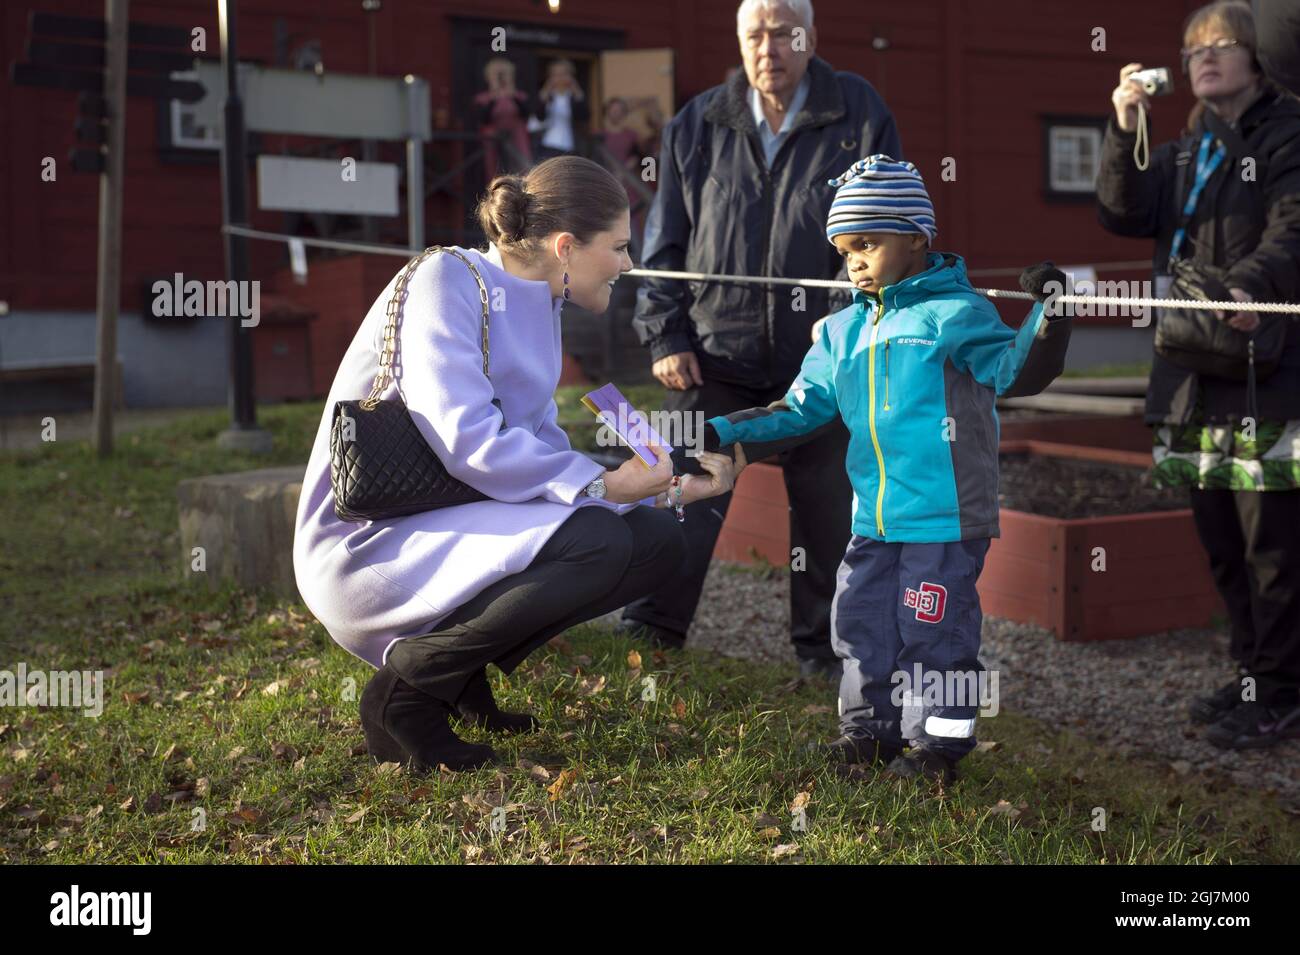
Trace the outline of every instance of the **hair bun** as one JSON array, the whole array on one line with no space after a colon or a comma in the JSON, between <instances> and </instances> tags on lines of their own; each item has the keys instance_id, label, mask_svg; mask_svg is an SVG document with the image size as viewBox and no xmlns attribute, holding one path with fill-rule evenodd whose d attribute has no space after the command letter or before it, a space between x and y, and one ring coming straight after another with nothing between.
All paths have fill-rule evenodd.
<instances>
[{"instance_id":1,"label":"hair bun","mask_svg":"<svg viewBox=\"0 0 1300 955\"><path fill-rule=\"evenodd\" d=\"M524 189L524 179L515 175L498 176L490 185L488 197L480 211L481 224L485 233L493 242L509 244L522 242L526 235L528 223L528 208L532 197Z\"/></svg>"},{"instance_id":2,"label":"hair bun","mask_svg":"<svg viewBox=\"0 0 1300 955\"><path fill-rule=\"evenodd\" d=\"M567 232L584 245L600 232L614 228L621 213L629 209L627 189L607 169L588 159L570 154L547 159L531 169L527 175L510 174L493 177L476 205L476 215L483 233L489 241L524 261L534 261L543 254L546 238L558 232Z\"/></svg>"}]
</instances>

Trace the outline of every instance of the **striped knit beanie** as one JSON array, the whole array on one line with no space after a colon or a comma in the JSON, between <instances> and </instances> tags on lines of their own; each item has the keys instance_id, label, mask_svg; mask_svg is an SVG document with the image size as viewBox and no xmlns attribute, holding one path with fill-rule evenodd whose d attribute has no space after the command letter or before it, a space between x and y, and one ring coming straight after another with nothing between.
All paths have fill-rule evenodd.
<instances>
[{"instance_id":1,"label":"striped knit beanie","mask_svg":"<svg viewBox=\"0 0 1300 955\"><path fill-rule=\"evenodd\" d=\"M828 181L829 185L838 187L828 216L827 237L831 242L838 234L867 232L924 233L932 243L937 233L933 207L920 173L912 163L893 159L883 154L876 154L857 161L840 177Z\"/></svg>"}]
</instances>

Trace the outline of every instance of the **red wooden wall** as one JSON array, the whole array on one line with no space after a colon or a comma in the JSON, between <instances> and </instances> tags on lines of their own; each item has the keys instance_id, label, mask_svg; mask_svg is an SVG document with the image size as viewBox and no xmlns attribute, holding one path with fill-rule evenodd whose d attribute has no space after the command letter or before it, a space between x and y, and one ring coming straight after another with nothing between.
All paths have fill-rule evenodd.
<instances>
[{"instance_id":1,"label":"red wooden wall","mask_svg":"<svg viewBox=\"0 0 1300 955\"><path fill-rule=\"evenodd\" d=\"M906 155L924 171L937 205L941 247L964 253L972 267L1020 266L1047 257L1068 264L1148 257L1149 243L1113 238L1097 227L1092 204L1044 201L1041 113L1105 115L1119 67L1130 60L1176 67L1181 21L1198 4L1184 0L1071 2L1067 0L914 0L822 0L815 4L820 54L837 67L858 72L879 87L900 123ZM98 178L71 173L65 161L72 143L75 94L11 86L8 65L23 56L28 10L102 16L100 0L9 0L0 13L0 44L5 66L0 84L0 297L14 309L93 308ZM430 79L435 104L450 84L448 15L624 30L627 47L673 47L679 101L721 81L727 66L738 63L733 0L663 0L653 3L564 0L558 16L533 0L485 0L470 7L447 0L385 0L375 20L379 73L414 73ZM123 292L125 308L137 307L140 279L176 271L216 277L223 271L217 165L164 165L157 156L154 101L130 99L128 123ZM366 21L359 0L241 0L240 56L271 62L274 19L285 18L291 34L321 38L327 69L355 72L367 71ZM208 29L209 55L217 55L216 0L132 0L132 19ZM1191 102L1184 89L1156 112L1154 141L1174 135ZM265 278L285 261L283 248L253 242L254 274ZM60 160L58 182L40 182L43 156ZM1090 47L1093 27L1107 29L1108 52L1095 54ZM957 160L957 181L941 182L940 163L946 155ZM276 229L279 217L254 213L254 226ZM872 50L874 35L888 39L888 50Z\"/></svg>"}]
</instances>

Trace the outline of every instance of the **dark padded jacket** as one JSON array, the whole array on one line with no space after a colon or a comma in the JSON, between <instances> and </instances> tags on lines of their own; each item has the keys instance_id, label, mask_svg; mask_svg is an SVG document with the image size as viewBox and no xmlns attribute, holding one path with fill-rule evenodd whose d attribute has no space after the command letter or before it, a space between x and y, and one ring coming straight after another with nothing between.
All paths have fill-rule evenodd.
<instances>
[{"instance_id":1,"label":"dark padded jacket","mask_svg":"<svg viewBox=\"0 0 1300 955\"><path fill-rule=\"evenodd\" d=\"M892 114L868 82L814 57L808 67L810 86L807 99L768 170L751 110L747 78L739 69L730 82L708 90L690 101L665 128L658 166L659 186L646 226L642 259L646 268L746 275L827 279L846 278L841 257L825 237L826 221L834 191L827 183L863 156L881 152L900 159L901 146ZM803 289L655 279L641 282L634 324L641 342L650 348L653 361L674 353L695 350L706 378L742 383L756 388L782 386L793 379L809 349L813 322L848 305L852 290Z\"/></svg>"},{"instance_id":2,"label":"dark padded jacket","mask_svg":"<svg viewBox=\"0 0 1300 955\"><path fill-rule=\"evenodd\" d=\"M1257 56L1270 78L1300 96L1300 0L1252 0L1258 46Z\"/></svg>"},{"instance_id":3,"label":"dark padded jacket","mask_svg":"<svg viewBox=\"0 0 1300 955\"><path fill-rule=\"evenodd\" d=\"M1270 85L1242 116L1236 128L1255 162L1253 182L1243 171L1241 160L1227 159L1208 181L1190 223L1181 255L1228 269L1227 287L1240 287L1258 301L1300 302L1300 101ZM1120 132L1112 115L1106 131L1097 186L1100 223L1119 235L1155 238L1154 267L1163 273L1181 209L1193 184L1196 154L1204 127L1152 150L1148 171L1138 171L1133 156L1135 134ZM1246 384L1184 370L1154 355L1146 408L1147 423L1186 423L1200 394L1208 422L1239 422L1248 412ZM1300 322L1291 316L1260 314L1263 322L1288 322L1286 346L1279 369L1258 384L1258 413L1261 419L1282 420L1300 417ZM1181 192L1176 196L1180 165L1183 170Z\"/></svg>"}]
</instances>

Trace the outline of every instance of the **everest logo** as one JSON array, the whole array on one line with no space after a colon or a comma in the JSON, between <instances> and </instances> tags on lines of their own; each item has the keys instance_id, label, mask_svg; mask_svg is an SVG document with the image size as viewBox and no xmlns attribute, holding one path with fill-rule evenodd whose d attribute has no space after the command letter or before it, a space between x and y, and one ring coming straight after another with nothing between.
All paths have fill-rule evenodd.
<instances>
[{"instance_id":1,"label":"everest logo","mask_svg":"<svg viewBox=\"0 0 1300 955\"><path fill-rule=\"evenodd\" d=\"M915 616L918 621L929 623L938 623L943 619L947 595L946 588L941 585L923 581L918 589L905 588L904 605L909 608L915 608Z\"/></svg>"}]
</instances>

